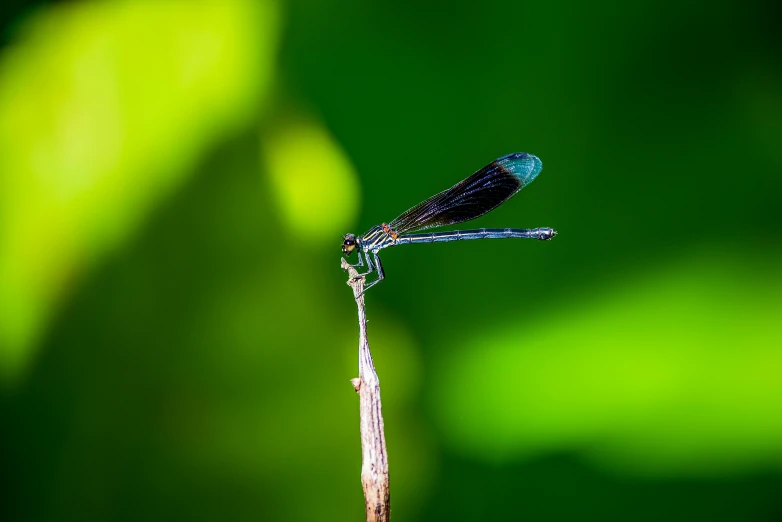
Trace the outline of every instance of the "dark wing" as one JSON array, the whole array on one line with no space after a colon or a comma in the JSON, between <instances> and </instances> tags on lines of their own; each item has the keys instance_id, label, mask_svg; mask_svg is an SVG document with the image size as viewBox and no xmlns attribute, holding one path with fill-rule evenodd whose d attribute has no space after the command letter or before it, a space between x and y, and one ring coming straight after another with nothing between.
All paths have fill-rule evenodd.
<instances>
[{"instance_id":1,"label":"dark wing","mask_svg":"<svg viewBox=\"0 0 782 522\"><path fill-rule=\"evenodd\" d=\"M494 209L536 178L542 167L542 163L536 156L525 153L513 153L498 159L487 165L469 177L450 188L426 200L405 212L390 223L389 227L400 235L409 232L464 222L478 217Z\"/></svg>"}]
</instances>

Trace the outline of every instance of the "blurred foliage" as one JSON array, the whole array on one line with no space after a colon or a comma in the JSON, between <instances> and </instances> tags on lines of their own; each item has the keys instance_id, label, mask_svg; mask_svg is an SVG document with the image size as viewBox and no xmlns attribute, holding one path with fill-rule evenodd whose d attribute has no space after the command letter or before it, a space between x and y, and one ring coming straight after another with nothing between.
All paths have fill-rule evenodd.
<instances>
[{"instance_id":1,"label":"blurred foliage","mask_svg":"<svg viewBox=\"0 0 782 522\"><path fill-rule=\"evenodd\" d=\"M326 129L313 118L298 114L286 114L281 116L271 126L271 131L262 138L262 154L267 163L266 167L273 195L287 232L298 241L322 247L333 246L335 240L355 220L357 212L358 185L354 168L345 154Z\"/></svg>"},{"instance_id":2,"label":"blurred foliage","mask_svg":"<svg viewBox=\"0 0 782 522\"><path fill-rule=\"evenodd\" d=\"M67 4L38 12L26 25L18 43L6 48L0 63L0 153L4 174L0 181L0 331L0 378L8 381L24 370L31 349L38 341L53 307L77 276L136 229L154 204L186 179L206 144L229 130L245 125L257 105L259 91L267 90L276 40L275 11L270 3L127 1Z\"/></svg>"},{"instance_id":3,"label":"blurred foliage","mask_svg":"<svg viewBox=\"0 0 782 522\"><path fill-rule=\"evenodd\" d=\"M613 282L612 286L564 311L570 319L564 330L558 313L544 309L534 313L535 330L518 326L508 317L503 327L466 338L453 352L435 389L444 431L458 449L476 457L503 462L538 452L577 451L616 472L672 476L728 475L753 469L782 468L779 442L782 438L782 383L777 372L782 366L782 331L766 327L782 315L782 258L763 259L761 255L734 258L703 253L639 280ZM485 445L485 432L492 432L493 445Z\"/></svg>"},{"instance_id":4,"label":"blurred foliage","mask_svg":"<svg viewBox=\"0 0 782 522\"><path fill-rule=\"evenodd\" d=\"M554 227L561 233L553 242L491 241L415 246L383 251L387 280L368 293L369 334L383 390L395 520L778 520L782 515L782 412L780 310L782 243L780 234L782 55L775 4L729 1L704 9L701 2L493 2L440 5L412 2L93 1L15 2L5 6L0 71L0 434L3 445L1 520L362 520L357 400L348 380L356 375L356 311L339 265L340 233L362 233L510 151L527 150L543 158L543 175L506 205L475 222L475 226Z\"/></svg>"}]
</instances>

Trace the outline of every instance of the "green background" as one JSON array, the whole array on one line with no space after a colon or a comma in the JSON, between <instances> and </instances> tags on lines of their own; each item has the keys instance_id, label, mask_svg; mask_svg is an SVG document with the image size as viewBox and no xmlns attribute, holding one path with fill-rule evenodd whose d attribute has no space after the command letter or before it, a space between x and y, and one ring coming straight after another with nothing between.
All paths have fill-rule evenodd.
<instances>
[{"instance_id":1,"label":"green background","mask_svg":"<svg viewBox=\"0 0 782 522\"><path fill-rule=\"evenodd\" d=\"M3 520L183 520L362 521L357 397L348 381L357 373L357 312L339 262L342 233L362 233L509 152L528 151L543 159L543 173L513 200L467 227L554 227L560 234L552 241L489 241L407 247L383 251L387 279L368 293L369 336L382 386L394 520L673 521L769 521L782 519L782 38L775 2L542 2L176 1L14 2L3 4L0 56L0 429Z\"/></svg>"}]
</instances>

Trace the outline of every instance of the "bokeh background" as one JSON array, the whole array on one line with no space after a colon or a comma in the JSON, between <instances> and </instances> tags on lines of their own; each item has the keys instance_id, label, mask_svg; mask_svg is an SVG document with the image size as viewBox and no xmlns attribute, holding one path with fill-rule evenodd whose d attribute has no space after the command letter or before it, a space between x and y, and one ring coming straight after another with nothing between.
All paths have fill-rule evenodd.
<instances>
[{"instance_id":1,"label":"bokeh background","mask_svg":"<svg viewBox=\"0 0 782 522\"><path fill-rule=\"evenodd\" d=\"M3 520L228 521L362 521L357 398L348 380L356 376L357 330L355 305L339 265L341 233L362 233L510 151L530 151L543 159L544 173L511 201L473 224L486 227L555 227L561 234L551 242L491 241L404 247L383 252L388 279L368 293L369 334L383 393L395 520L668 521L769 521L782 519L782 21L778 2L600 1L434 3L413 1L10 1L3 2L0 48L0 435Z\"/></svg>"}]
</instances>

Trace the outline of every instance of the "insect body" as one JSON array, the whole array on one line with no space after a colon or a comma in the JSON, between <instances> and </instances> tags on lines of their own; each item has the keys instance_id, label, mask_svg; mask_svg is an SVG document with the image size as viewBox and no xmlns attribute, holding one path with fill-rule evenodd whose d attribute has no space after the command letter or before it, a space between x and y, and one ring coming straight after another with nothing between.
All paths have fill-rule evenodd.
<instances>
[{"instance_id":1,"label":"insect body","mask_svg":"<svg viewBox=\"0 0 782 522\"><path fill-rule=\"evenodd\" d=\"M536 156L526 153L512 153L494 161L452 187L431 197L405 212L388 224L383 223L372 228L360 237L350 234L343 236L342 253L349 256L356 250L359 262L351 266L363 267L366 259L367 270L361 276L377 271L377 279L366 285L364 291L383 280L385 276L378 252L387 247L405 244L443 242L462 240L504 238L531 238L548 241L558 233L549 227L529 229L479 229L426 233L412 233L431 228L445 226L468 221L483 215L497 207L535 179L542 169L542 163Z\"/></svg>"}]
</instances>

